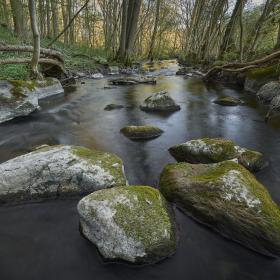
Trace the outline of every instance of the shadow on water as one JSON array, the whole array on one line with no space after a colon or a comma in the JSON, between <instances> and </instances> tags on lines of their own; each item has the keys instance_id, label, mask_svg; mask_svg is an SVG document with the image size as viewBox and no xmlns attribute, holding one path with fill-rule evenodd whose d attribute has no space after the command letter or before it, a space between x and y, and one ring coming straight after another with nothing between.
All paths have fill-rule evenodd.
<instances>
[{"instance_id":1,"label":"shadow on water","mask_svg":"<svg viewBox=\"0 0 280 280\"><path fill-rule=\"evenodd\" d=\"M239 90L225 87L219 84L205 84L198 78L185 79L177 76L164 76L177 71L173 64L171 70L162 68L153 74L159 77L157 85L142 85L104 89L108 79L96 80L85 80L85 84L79 85L76 91L41 103L41 110L28 117L16 120L0 126L0 161L2 162L20 154L30 151L36 146L44 144L64 144L79 145L103 150L115 153L123 159L129 183L157 186L160 173L165 164L174 161L167 151L170 146L198 137L224 137L232 139L240 145L261 151L270 159L270 167L257 174L258 179L265 184L276 202L280 205L280 132L279 119L275 118L267 125L263 120L267 108L256 103L254 97ZM29 279L84 279L193 279L207 280L280 279L280 262L262 257L234 243L224 239L193 221L176 210L176 215L180 228L180 241L176 255L158 264L138 268L120 264L105 264L100 258L95 248L80 236L76 208L77 200L64 200L1 208L0 213L1 228L0 233L0 280ZM141 111L139 106L151 93L166 89L180 106L181 110L172 114L152 114ZM131 141L118 132L124 125L141 125L150 124L160 127L164 132L161 137L145 142ZM247 105L235 107L223 107L212 103L217 97L227 95L243 99ZM104 112L104 107L112 103L124 105L123 109Z\"/></svg>"}]
</instances>

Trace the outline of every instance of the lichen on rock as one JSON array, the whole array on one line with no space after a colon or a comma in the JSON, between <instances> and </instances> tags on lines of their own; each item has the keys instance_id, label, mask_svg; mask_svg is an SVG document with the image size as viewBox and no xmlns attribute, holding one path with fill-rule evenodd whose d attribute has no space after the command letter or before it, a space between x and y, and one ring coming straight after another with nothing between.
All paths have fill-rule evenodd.
<instances>
[{"instance_id":1,"label":"lichen on rock","mask_svg":"<svg viewBox=\"0 0 280 280\"><path fill-rule=\"evenodd\" d=\"M176 248L175 227L169 207L164 198L159 191L153 188L144 186L130 186L123 188L115 188L97 191L83 198L78 205L78 210L80 217L81 230L85 237L95 244L104 258L111 260L122 260L134 263L152 263L160 260L168 256L174 252Z\"/></svg>"},{"instance_id":2,"label":"lichen on rock","mask_svg":"<svg viewBox=\"0 0 280 280\"><path fill-rule=\"evenodd\" d=\"M274 97L279 96L280 96L280 82L276 81L272 81L268 83L267 83L261 87L257 94L258 99L265 103L267 103L271 102Z\"/></svg>"},{"instance_id":3,"label":"lichen on rock","mask_svg":"<svg viewBox=\"0 0 280 280\"><path fill-rule=\"evenodd\" d=\"M267 163L264 159L263 155L259 152L240 147L230 140L221 138L202 138L200 139L191 140L185 143L173 146L169 150L170 154L178 161L185 161L191 163L215 163L227 160L236 159L238 160L238 162L248 169L252 171L257 171L267 166Z\"/></svg>"},{"instance_id":4,"label":"lichen on rock","mask_svg":"<svg viewBox=\"0 0 280 280\"><path fill-rule=\"evenodd\" d=\"M142 125L144 126L126 126L119 131L127 137L133 140L150 139L152 139L160 136L163 132L164 131L159 128L154 126L146 125Z\"/></svg>"},{"instance_id":5,"label":"lichen on rock","mask_svg":"<svg viewBox=\"0 0 280 280\"><path fill-rule=\"evenodd\" d=\"M160 182L160 190L168 200L174 202L188 214L200 222L212 228L220 233L224 236L234 240L262 254L270 256L280 256L280 212L279 208L272 199L265 188L250 172L240 165L232 161L225 161L217 164L198 164L180 163L167 165L161 175Z\"/></svg>"},{"instance_id":6,"label":"lichen on rock","mask_svg":"<svg viewBox=\"0 0 280 280\"><path fill-rule=\"evenodd\" d=\"M162 91L157 93L156 93L153 95L144 100L144 102L140 107L141 110L146 111L170 111L168 112L176 111L180 110L180 106L176 104L174 100L170 97L166 91Z\"/></svg>"},{"instance_id":7,"label":"lichen on rock","mask_svg":"<svg viewBox=\"0 0 280 280\"><path fill-rule=\"evenodd\" d=\"M126 179L124 175L122 161L115 155L103 152L75 146L45 146L30 153L15 158L0 164L0 171L1 175L0 182L0 204L22 202L44 198L57 198L61 196L80 195L86 194L100 189L126 185Z\"/></svg>"}]
</instances>

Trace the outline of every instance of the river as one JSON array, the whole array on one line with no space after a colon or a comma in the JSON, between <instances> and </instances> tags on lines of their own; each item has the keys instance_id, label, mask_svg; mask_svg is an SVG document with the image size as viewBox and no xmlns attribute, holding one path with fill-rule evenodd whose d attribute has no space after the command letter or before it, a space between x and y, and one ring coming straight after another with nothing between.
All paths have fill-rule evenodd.
<instances>
[{"instance_id":1,"label":"river","mask_svg":"<svg viewBox=\"0 0 280 280\"><path fill-rule=\"evenodd\" d=\"M0 126L0 163L29 151L36 146L44 144L68 144L88 147L115 153L124 161L126 174L130 184L157 186L160 173L164 165L174 161L167 151L170 146L201 137L225 137L233 140L241 146L258 150L264 153L270 163L269 167L256 174L257 178L266 186L274 200L280 205L280 118L274 118L268 124L263 121L267 108L257 103L254 96L239 90L216 83L206 84L200 79L194 77L186 79L174 75L178 67L170 63L168 69L162 69L152 73L157 76L158 81L156 85L121 86L104 89L109 79L93 80L87 79L74 90L67 94L46 100L41 105L41 110L27 117L11 121ZM139 267L114 263L104 263L94 246L80 235L76 207L78 199L69 199L0 208L0 280L45 280L99 279L114 280L152 279L229 280L249 279L268 280L280 279L280 261L266 258L220 236L197 223L176 210L176 216L180 238L176 254L155 265ZM145 98L160 90L167 90L181 107L180 111L170 114L161 114L147 113L140 110L139 106ZM161 137L147 142L139 141L133 142L118 132L124 125L141 125L151 124L165 130ZM212 103L216 98L224 95L228 95L243 99L247 105L234 107L225 107ZM104 112L104 107L111 103L125 105L123 109Z\"/></svg>"}]
</instances>

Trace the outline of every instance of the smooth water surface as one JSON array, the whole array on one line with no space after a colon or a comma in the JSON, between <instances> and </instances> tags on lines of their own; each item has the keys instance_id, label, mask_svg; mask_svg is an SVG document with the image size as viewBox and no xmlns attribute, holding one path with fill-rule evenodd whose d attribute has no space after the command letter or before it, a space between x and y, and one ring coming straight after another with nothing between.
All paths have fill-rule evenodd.
<instances>
[{"instance_id":1,"label":"smooth water surface","mask_svg":"<svg viewBox=\"0 0 280 280\"><path fill-rule=\"evenodd\" d=\"M275 201L280 205L280 119L274 118L268 125L263 121L266 110L263 106L256 104L255 98L243 92L216 84L205 84L198 78L185 79L174 75L177 66L173 64L168 69L155 72L158 77L158 85L141 85L103 89L109 79L93 80L85 80L85 84L80 84L76 90L65 95L46 100L41 105L41 110L27 117L12 121L0 126L0 162L32 150L36 146L44 144L64 144L79 145L115 153L123 159L127 176L130 184L136 184L157 186L160 173L165 164L174 161L167 151L170 146L195 138L206 137L223 137L232 139L240 145L263 152L270 161L270 167L256 174L259 180L266 185ZM76 208L77 200L60 200L34 204L0 208L0 280L9 280L58 279L62 280L113 279L129 280L138 279L175 279L209 279L220 280L259 279L264 280L280 279L280 261L268 259L227 240L198 224L178 211L176 211L180 240L176 254L163 262L151 266L135 267L122 264L109 264L102 261L96 249L80 235ZM138 107L146 97L159 90L167 90L181 107L180 111L170 114L158 114L142 112ZM140 141L134 142L124 137L119 131L124 125L141 125L150 123L166 131L161 137L147 142ZM225 107L212 103L218 96L229 95L241 98L247 102L245 106ZM104 107L111 103L125 105L124 109L109 111L104 111Z\"/></svg>"}]
</instances>

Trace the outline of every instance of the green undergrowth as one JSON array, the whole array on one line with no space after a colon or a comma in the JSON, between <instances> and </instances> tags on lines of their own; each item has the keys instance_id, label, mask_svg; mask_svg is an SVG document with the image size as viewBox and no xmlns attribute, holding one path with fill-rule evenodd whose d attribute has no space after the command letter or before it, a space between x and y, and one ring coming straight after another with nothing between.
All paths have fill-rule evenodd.
<instances>
[{"instance_id":1,"label":"green undergrowth","mask_svg":"<svg viewBox=\"0 0 280 280\"><path fill-rule=\"evenodd\" d=\"M272 65L260 68L253 69L248 71L247 73L247 77L251 79L255 79L257 80L262 79L273 78L278 79L278 78L280 74L280 64L274 64L276 65Z\"/></svg>"}]
</instances>

